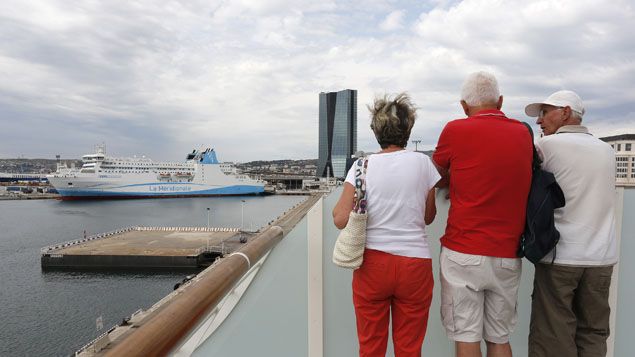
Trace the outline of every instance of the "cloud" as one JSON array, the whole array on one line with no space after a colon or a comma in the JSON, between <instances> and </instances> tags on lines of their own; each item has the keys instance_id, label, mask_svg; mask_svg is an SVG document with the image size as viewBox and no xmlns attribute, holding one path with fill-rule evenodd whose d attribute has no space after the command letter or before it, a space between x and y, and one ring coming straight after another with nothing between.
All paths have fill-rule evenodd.
<instances>
[{"instance_id":1,"label":"cloud","mask_svg":"<svg viewBox=\"0 0 635 357\"><path fill-rule=\"evenodd\" d=\"M633 6L624 0L610 3L599 1L539 1L529 2L507 1L465 1L448 8L438 9L422 14L413 28L421 40L431 48L442 48L451 52L465 64L455 69L463 74L483 68L491 70L498 75L503 92L507 95L507 107L517 114L526 102L546 97L551 92L565 88L577 90L588 104L601 109L589 114L587 121L593 123L601 118L603 111L633 100L634 93L630 90L628 82L635 74L634 63L627 59L634 52L635 48L626 31L634 17ZM625 112L623 121L633 120L632 114Z\"/></svg>"},{"instance_id":2,"label":"cloud","mask_svg":"<svg viewBox=\"0 0 635 357\"><path fill-rule=\"evenodd\" d=\"M595 132L626 130L635 122L632 106L635 96L631 88L635 78L635 44L629 36L635 14L629 1L552 1L484 0L412 2L373 0L361 7L353 1L165 1L107 2L17 1L0 2L0 72L6 80L0 81L0 152L7 156L52 157L59 152L76 158L105 140L110 152L120 155L144 154L157 159L181 160L185 152L204 144L215 146L222 161L317 157L318 92L350 88L358 90L358 148L372 152L377 146L368 127L367 105L375 95L408 91L421 109L411 138L422 140L423 147L433 147L445 122L463 115L458 103L460 85L468 72L485 69L497 74L505 100L504 109L511 116L526 120L522 110L526 103L542 99L555 90L566 88L580 92L589 110L585 120Z\"/></svg>"},{"instance_id":3,"label":"cloud","mask_svg":"<svg viewBox=\"0 0 635 357\"><path fill-rule=\"evenodd\" d=\"M404 17L404 10L397 10L390 13L380 24L380 28L385 31L392 31L397 30L403 28L402 22Z\"/></svg>"}]
</instances>

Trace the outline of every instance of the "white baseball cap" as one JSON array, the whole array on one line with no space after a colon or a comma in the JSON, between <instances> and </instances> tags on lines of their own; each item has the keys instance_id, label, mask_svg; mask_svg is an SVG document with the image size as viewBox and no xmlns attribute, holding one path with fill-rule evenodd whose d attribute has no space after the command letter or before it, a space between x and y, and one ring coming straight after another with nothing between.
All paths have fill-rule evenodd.
<instances>
[{"instance_id":1,"label":"white baseball cap","mask_svg":"<svg viewBox=\"0 0 635 357\"><path fill-rule=\"evenodd\" d=\"M543 102L530 104L525 107L525 114L531 117L538 117L542 106L545 105L549 105L557 107L564 107L568 106L573 111L577 113L581 117L584 115L585 111L583 103L580 97L575 92L567 90L561 90L552 94L546 99Z\"/></svg>"}]
</instances>

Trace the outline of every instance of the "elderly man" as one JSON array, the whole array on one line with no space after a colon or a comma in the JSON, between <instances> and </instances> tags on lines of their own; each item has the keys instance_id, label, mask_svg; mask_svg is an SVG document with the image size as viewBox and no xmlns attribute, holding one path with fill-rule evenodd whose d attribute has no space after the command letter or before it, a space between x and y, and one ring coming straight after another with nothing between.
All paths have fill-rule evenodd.
<instances>
[{"instance_id":1,"label":"elderly man","mask_svg":"<svg viewBox=\"0 0 635 357\"><path fill-rule=\"evenodd\" d=\"M609 319L610 311L608 300L613 265L617 262L617 251L614 224L615 153L609 145L591 135L581 123L585 111L582 100L575 92L562 90L555 93L542 102L528 105L525 109L527 116L536 117L544 135L536 144L543 159L542 169L552 172L564 193L567 205L555 211L555 225L560 233L560 240L552 253L546 256L540 264L536 264L529 340L529 356L555 356L562 357L605 356L607 350L606 340L609 335Z\"/></svg>"},{"instance_id":2,"label":"elderly man","mask_svg":"<svg viewBox=\"0 0 635 357\"><path fill-rule=\"evenodd\" d=\"M500 110L503 102L495 76L485 72L470 74L463 85L461 105L468 118L450 121L442 131L433 158L449 187L451 203L445 234L441 239L440 269L442 302L441 310L442 320L448 337L455 341L457 356L481 356L480 342L485 339L489 356L511 356L509 337L516 324L516 304L521 272L521 261L516 255L525 220L526 204L530 186L533 149L529 131L521 122L509 118Z\"/></svg>"}]
</instances>

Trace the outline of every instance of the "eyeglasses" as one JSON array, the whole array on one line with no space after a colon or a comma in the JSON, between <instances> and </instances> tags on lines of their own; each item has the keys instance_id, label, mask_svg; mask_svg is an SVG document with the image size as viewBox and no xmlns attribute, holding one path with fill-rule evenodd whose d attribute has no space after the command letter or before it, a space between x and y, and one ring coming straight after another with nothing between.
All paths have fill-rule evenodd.
<instances>
[{"instance_id":1,"label":"eyeglasses","mask_svg":"<svg viewBox=\"0 0 635 357\"><path fill-rule=\"evenodd\" d=\"M550 112L556 110L564 109L564 107L550 107L552 108L544 109L546 108L541 108L539 112L538 118L542 119L543 118Z\"/></svg>"}]
</instances>

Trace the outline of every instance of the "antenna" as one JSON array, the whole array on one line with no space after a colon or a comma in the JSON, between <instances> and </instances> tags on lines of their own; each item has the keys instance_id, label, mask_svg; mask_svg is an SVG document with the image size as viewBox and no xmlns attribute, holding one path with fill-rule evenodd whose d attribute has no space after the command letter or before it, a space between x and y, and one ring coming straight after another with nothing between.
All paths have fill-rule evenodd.
<instances>
[{"instance_id":1,"label":"antenna","mask_svg":"<svg viewBox=\"0 0 635 357\"><path fill-rule=\"evenodd\" d=\"M421 143L421 140L414 140L410 141L414 144L415 144L415 151L418 151L418 144Z\"/></svg>"}]
</instances>

